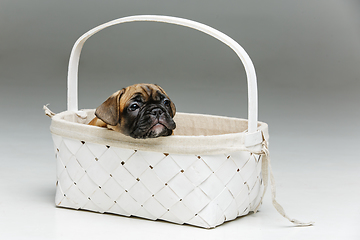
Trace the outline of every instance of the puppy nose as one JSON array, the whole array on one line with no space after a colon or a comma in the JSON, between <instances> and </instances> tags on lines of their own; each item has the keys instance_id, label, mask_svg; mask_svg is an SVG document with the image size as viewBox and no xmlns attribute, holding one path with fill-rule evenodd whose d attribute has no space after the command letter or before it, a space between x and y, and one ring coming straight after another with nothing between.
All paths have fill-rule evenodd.
<instances>
[{"instance_id":1,"label":"puppy nose","mask_svg":"<svg viewBox=\"0 0 360 240\"><path fill-rule=\"evenodd\" d=\"M164 112L159 108L154 108L156 109L151 110L150 114L158 117L159 116Z\"/></svg>"}]
</instances>

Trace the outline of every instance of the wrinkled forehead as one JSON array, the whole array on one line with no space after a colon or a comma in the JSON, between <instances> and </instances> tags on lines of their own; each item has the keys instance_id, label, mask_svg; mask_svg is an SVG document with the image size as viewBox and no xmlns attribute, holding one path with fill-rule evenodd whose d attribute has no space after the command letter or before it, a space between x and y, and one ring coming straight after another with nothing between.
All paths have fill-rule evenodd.
<instances>
[{"instance_id":1,"label":"wrinkled forehead","mask_svg":"<svg viewBox=\"0 0 360 240\"><path fill-rule=\"evenodd\" d=\"M162 98L167 97L166 93L159 87L153 84L136 84L126 88L122 98L125 101L122 101L123 106L134 100L141 101L145 102L153 100L156 101L160 101Z\"/></svg>"}]
</instances>

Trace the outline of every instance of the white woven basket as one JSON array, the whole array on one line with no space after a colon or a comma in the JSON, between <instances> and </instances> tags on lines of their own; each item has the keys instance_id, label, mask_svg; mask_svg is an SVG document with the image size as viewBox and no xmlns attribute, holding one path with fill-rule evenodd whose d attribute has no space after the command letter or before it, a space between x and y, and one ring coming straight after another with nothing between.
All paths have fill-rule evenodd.
<instances>
[{"instance_id":1,"label":"white woven basket","mask_svg":"<svg viewBox=\"0 0 360 240\"><path fill-rule=\"evenodd\" d=\"M160 219L180 224L184 223L206 228L212 228L240 216L256 211L260 205L267 186L268 170L267 144L268 136L268 125L257 121L257 87L255 71L251 60L241 46L224 34L208 26L192 21L174 17L146 15L121 18L101 25L87 32L77 40L71 52L68 75L68 111L53 115L47 108L47 114L52 117L51 127L57 162L57 180L56 205L62 207L87 210L105 213L113 213L126 216L136 216L153 220ZM134 139L104 128L86 125L94 116L94 110L78 110L77 81L78 66L80 54L84 42L95 33L109 26L134 21L151 21L175 24L197 29L218 39L234 50L243 63L247 74L249 103L248 112L249 120L196 114L177 113L175 120L177 124L175 135L153 139Z\"/></svg>"}]
</instances>

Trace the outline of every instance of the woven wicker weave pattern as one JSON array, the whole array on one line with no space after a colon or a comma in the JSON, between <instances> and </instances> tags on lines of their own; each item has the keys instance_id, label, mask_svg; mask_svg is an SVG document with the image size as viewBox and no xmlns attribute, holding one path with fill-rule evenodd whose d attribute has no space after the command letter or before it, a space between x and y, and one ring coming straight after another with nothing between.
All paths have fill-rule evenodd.
<instances>
[{"instance_id":1,"label":"woven wicker weave pattern","mask_svg":"<svg viewBox=\"0 0 360 240\"><path fill-rule=\"evenodd\" d=\"M200 156L137 151L108 146L66 138L53 134L57 163L57 182L56 205L69 208L89 210L104 213L113 213L126 216L136 216L153 220L160 219L181 224L185 223L201 227L212 228L237 217L245 215L254 210L261 200L261 194L264 188L261 175L261 156L244 151L218 155L204 155Z\"/></svg>"}]
</instances>

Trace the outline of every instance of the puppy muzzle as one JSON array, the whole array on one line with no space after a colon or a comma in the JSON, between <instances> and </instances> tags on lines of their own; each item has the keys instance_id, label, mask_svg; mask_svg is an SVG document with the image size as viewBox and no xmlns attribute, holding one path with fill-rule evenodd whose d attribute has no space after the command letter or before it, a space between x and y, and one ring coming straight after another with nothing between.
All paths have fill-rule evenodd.
<instances>
[{"instance_id":1,"label":"puppy muzzle","mask_svg":"<svg viewBox=\"0 0 360 240\"><path fill-rule=\"evenodd\" d=\"M136 138L153 138L161 136L168 136L172 134L172 131L177 127L173 119L168 112L168 111L161 106L150 106L139 113L139 116L133 127L134 130L129 135Z\"/></svg>"}]
</instances>

